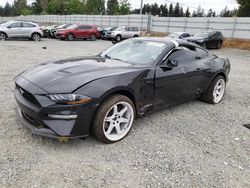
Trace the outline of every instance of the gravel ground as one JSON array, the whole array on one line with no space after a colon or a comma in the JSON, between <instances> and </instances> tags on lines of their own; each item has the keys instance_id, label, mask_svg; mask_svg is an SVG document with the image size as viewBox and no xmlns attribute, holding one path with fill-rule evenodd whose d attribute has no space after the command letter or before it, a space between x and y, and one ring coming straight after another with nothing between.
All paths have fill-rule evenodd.
<instances>
[{"instance_id":1,"label":"gravel ground","mask_svg":"<svg viewBox=\"0 0 250 188\"><path fill-rule=\"evenodd\" d=\"M40 42L24 41L5 41L0 44L0 126L0 187L154 187L250 187L250 130L242 125L250 122L250 52L236 49L225 49L213 51L218 55L230 58L232 69L226 95L223 101L217 105L211 105L198 101L194 101L166 109L147 116L136 121L132 130L128 137L118 143L107 145L100 143L90 136L84 140L72 140L65 144L56 140L34 136L19 123L15 121L15 103L13 95L14 86L13 79L16 75L35 64L49 60L77 56L96 54L112 44L107 41L77 41L73 42L50 40L45 40Z\"/></svg>"}]
</instances>

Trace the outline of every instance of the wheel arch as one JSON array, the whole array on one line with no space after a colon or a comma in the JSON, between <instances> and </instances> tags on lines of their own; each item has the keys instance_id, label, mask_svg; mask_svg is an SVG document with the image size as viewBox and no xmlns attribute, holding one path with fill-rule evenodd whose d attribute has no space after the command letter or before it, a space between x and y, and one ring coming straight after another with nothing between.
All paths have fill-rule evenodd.
<instances>
[{"instance_id":1,"label":"wheel arch","mask_svg":"<svg viewBox=\"0 0 250 188\"><path fill-rule=\"evenodd\" d=\"M42 36L38 31L37 33L36 31L32 33L31 36L31 38L34 34L38 34L41 38Z\"/></svg>"},{"instance_id":2,"label":"wheel arch","mask_svg":"<svg viewBox=\"0 0 250 188\"><path fill-rule=\"evenodd\" d=\"M106 92L100 97L100 100L97 107L94 112L92 117L91 120L89 131L90 135L91 134L92 128L91 128L93 124L94 120L96 116L96 114L100 107L102 103L106 101L109 98L115 95L123 95L127 97L133 102L135 109L135 114L137 117L137 111L138 113L136 100L132 91L131 91L127 88L122 87L118 87L118 88L113 89Z\"/></svg>"},{"instance_id":3,"label":"wheel arch","mask_svg":"<svg viewBox=\"0 0 250 188\"><path fill-rule=\"evenodd\" d=\"M8 38L8 36L6 32L2 31L0 31L0 33L2 33L6 35L6 38Z\"/></svg>"}]
</instances>

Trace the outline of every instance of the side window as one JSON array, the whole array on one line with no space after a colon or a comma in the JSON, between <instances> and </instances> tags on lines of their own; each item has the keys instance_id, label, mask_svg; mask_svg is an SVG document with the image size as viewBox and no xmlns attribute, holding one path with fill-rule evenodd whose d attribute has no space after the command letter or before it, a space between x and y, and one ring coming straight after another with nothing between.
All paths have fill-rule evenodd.
<instances>
[{"instance_id":1,"label":"side window","mask_svg":"<svg viewBox=\"0 0 250 188\"><path fill-rule=\"evenodd\" d=\"M86 30L88 27L89 26L81 25L77 28L81 30Z\"/></svg>"},{"instance_id":2,"label":"side window","mask_svg":"<svg viewBox=\"0 0 250 188\"><path fill-rule=\"evenodd\" d=\"M183 49L176 50L171 53L165 62L166 64L167 62L167 64L172 62L173 61L177 62L179 65L182 64L189 64L190 62L194 62L195 60L196 54L195 52L188 49L187 48L183 48Z\"/></svg>"},{"instance_id":3,"label":"side window","mask_svg":"<svg viewBox=\"0 0 250 188\"><path fill-rule=\"evenodd\" d=\"M8 28L20 28L21 26L21 22L17 22L15 23L14 23L8 26Z\"/></svg>"},{"instance_id":4,"label":"side window","mask_svg":"<svg viewBox=\"0 0 250 188\"><path fill-rule=\"evenodd\" d=\"M28 23L23 22L22 25L24 28L28 28L37 27L35 25Z\"/></svg>"},{"instance_id":5,"label":"side window","mask_svg":"<svg viewBox=\"0 0 250 188\"><path fill-rule=\"evenodd\" d=\"M208 52L200 48L196 47L197 56L199 59L204 58L208 56Z\"/></svg>"}]
</instances>

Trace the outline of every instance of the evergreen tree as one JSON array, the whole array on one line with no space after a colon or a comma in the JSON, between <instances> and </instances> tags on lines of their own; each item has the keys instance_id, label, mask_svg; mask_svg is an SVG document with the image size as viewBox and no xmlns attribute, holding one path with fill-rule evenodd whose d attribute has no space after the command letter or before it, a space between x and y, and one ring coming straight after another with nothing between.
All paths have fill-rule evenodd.
<instances>
[{"instance_id":1,"label":"evergreen tree","mask_svg":"<svg viewBox=\"0 0 250 188\"><path fill-rule=\"evenodd\" d=\"M155 3L151 5L151 14L155 16L156 15L160 15L160 8L159 8L157 3Z\"/></svg>"},{"instance_id":2,"label":"evergreen tree","mask_svg":"<svg viewBox=\"0 0 250 188\"><path fill-rule=\"evenodd\" d=\"M148 3L144 5L142 11L143 14L151 14L152 10L151 12L151 7Z\"/></svg>"},{"instance_id":3,"label":"evergreen tree","mask_svg":"<svg viewBox=\"0 0 250 188\"><path fill-rule=\"evenodd\" d=\"M169 16L172 17L174 16L174 12L173 5L172 2L169 7Z\"/></svg>"},{"instance_id":4,"label":"evergreen tree","mask_svg":"<svg viewBox=\"0 0 250 188\"><path fill-rule=\"evenodd\" d=\"M119 5L118 0L108 0L107 3L107 14L110 15L117 15L119 12Z\"/></svg>"},{"instance_id":5,"label":"evergreen tree","mask_svg":"<svg viewBox=\"0 0 250 188\"><path fill-rule=\"evenodd\" d=\"M245 17L250 17L250 0L237 0L237 1L239 5L238 16Z\"/></svg>"},{"instance_id":6,"label":"evergreen tree","mask_svg":"<svg viewBox=\"0 0 250 188\"><path fill-rule=\"evenodd\" d=\"M189 6L186 10L185 15L185 17L190 17L191 14L189 10Z\"/></svg>"},{"instance_id":7,"label":"evergreen tree","mask_svg":"<svg viewBox=\"0 0 250 188\"><path fill-rule=\"evenodd\" d=\"M180 17L184 17L184 13L183 8L182 6L180 9L179 15Z\"/></svg>"},{"instance_id":8,"label":"evergreen tree","mask_svg":"<svg viewBox=\"0 0 250 188\"><path fill-rule=\"evenodd\" d=\"M207 13L207 17L212 17L213 15L213 9L212 11L211 7Z\"/></svg>"},{"instance_id":9,"label":"evergreen tree","mask_svg":"<svg viewBox=\"0 0 250 188\"><path fill-rule=\"evenodd\" d=\"M122 15L130 14L131 12L131 6L129 2L127 1L129 0L120 0L119 9L119 14Z\"/></svg>"},{"instance_id":10,"label":"evergreen tree","mask_svg":"<svg viewBox=\"0 0 250 188\"><path fill-rule=\"evenodd\" d=\"M11 4L7 2L4 8L4 16L12 16L13 15L12 10L13 10L11 5L9 5Z\"/></svg>"},{"instance_id":11,"label":"evergreen tree","mask_svg":"<svg viewBox=\"0 0 250 188\"><path fill-rule=\"evenodd\" d=\"M178 2L177 2L175 7L174 10L174 17L179 17L180 16L179 12L180 14L180 6Z\"/></svg>"},{"instance_id":12,"label":"evergreen tree","mask_svg":"<svg viewBox=\"0 0 250 188\"><path fill-rule=\"evenodd\" d=\"M161 5L160 8L160 16L163 17L168 17L168 8L166 3L165 5Z\"/></svg>"}]
</instances>

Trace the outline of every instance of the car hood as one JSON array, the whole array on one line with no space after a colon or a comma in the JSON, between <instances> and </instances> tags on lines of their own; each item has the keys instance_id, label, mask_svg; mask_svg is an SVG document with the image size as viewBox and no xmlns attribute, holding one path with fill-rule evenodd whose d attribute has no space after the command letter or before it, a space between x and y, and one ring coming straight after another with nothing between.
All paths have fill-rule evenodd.
<instances>
[{"instance_id":1,"label":"car hood","mask_svg":"<svg viewBox=\"0 0 250 188\"><path fill-rule=\"evenodd\" d=\"M208 38L201 37L197 37L193 36L191 37L187 37L186 40L193 41L202 40L206 40Z\"/></svg>"},{"instance_id":2,"label":"car hood","mask_svg":"<svg viewBox=\"0 0 250 188\"><path fill-rule=\"evenodd\" d=\"M69 93L74 91L84 85L92 81L105 77L134 71L137 69L131 64L116 60L108 59L97 56L94 57L83 57L79 58L62 60L53 62L44 63L37 65L26 71L20 75L37 86L49 93Z\"/></svg>"}]
</instances>

